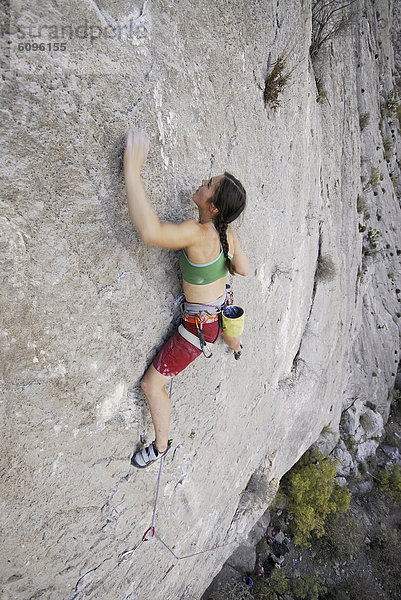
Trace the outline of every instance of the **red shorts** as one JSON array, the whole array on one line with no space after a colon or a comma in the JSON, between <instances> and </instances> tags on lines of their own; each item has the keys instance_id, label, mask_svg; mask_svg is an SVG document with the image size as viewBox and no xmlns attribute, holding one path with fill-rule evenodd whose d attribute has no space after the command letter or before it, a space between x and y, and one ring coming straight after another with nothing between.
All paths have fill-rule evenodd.
<instances>
[{"instance_id":1,"label":"red shorts","mask_svg":"<svg viewBox=\"0 0 401 600\"><path fill-rule=\"evenodd\" d=\"M153 361L153 365L158 372L165 376L172 377L176 375L182 371L202 353L201 350L194 346L180 335L177 330L168 340ZM206 342L212 343L218 340L222 332L217 319L215 322L203 324L203 331ZM184 327L193 334L197 335L196 325L191 323L183 322Z\"/></svg>"}]
</instances>

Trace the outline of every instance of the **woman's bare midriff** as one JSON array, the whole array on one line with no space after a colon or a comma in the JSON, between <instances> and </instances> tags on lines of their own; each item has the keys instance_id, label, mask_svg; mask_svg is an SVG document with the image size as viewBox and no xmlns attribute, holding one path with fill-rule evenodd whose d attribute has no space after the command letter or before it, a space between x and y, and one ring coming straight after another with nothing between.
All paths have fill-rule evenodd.
<instances>
[{"instance_id":1,"label":"woman's bare midriff","mask_svg":"<svg viewBox=\"0 0 401 600\"><path fill-rule=\"evenodd\" d=\"M185 296L187 302L198 303L208 303L216 300L225 293L227 277L224 277L212 283L203 285L199 285L191 284L183 280L183 289Z\"/></svg>"}]
</instances>

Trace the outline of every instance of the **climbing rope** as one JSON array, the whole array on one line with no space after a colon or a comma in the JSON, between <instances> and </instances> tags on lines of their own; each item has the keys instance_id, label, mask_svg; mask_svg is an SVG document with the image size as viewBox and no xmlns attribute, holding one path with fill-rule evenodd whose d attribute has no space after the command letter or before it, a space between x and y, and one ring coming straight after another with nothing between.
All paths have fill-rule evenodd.
<instances>
[{"instance_id":1,"label":"climbing rope","mask_svg":"<svg viewBox=\"0 0 401 600\"><path fill-rule=\"evenodd\" d=\"M172 554L176 561L188 559L193 557L220 549L233 544L237 541L237 537L231 542L219 545L217 542L213 547L182 556L178 556L168 544L157 534L155 529L156 513L159 496L161 475L162 474L163 460L163 455L160 460L160 464L157 482L156 491L151 524L149 528L144 533L141 540L131 549L124 552L118 557L118 564L132 556L142 545L144 543L154 539L158 540L168 552ZM172 564L167 570L161 580L163 581L171 570L174 568L175 564ZM171 401L173 382L173 378L171 378L169 396Z\"/></svg>"}]
</instances>

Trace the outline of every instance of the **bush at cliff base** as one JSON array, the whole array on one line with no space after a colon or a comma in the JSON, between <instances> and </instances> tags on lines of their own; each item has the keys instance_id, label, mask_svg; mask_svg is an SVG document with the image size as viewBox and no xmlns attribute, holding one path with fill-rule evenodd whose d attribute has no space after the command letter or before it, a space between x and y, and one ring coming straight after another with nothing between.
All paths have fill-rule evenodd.
<instances>
[{"instance_id":1,"label":"bush at cliff base","mask_svg":"<svg viewBox=\"0 0 401 600\"><path fill-rule=\"evenodd\" d=\"M394 464L379 473L379 485L382 490L390 494L393 499L398 503L401 504L401 467Z\"/></svg>"},{"instance_id":2,"label":"bush at cliff base","mask_svg":"<svg viewBox=\"0 0 401 600\"><path fill-rule=\"evenodd\" d=\"M252 589L253 598L256 600L278 600L290 597L296 600L318 600L328 591L322 578L318 575L312 575L304 574L298 577L286 574L283 570L276 566L273 570L269 579L263 577L255 578L254 585Z\"/></svg>"},{"instance_id":3,"label":"bush at cliff base","mask_svg":"<svg viewBox=\"0 0 401 600\"><path fill-rule=\"evenodd\" d=\"M326 458L319 452L312 453L308 452L300 460L285 476L282 481L282 488L287 498L287 511L292 520L291 527L295 544L307 547L311 547L310 540L312 534L319 538L325 534L325 521L328 515L347 511L350 505L350 493L348 489L341 486L334 481L337 474L335 469L336 461L332 456Z\"/></svg>"}]
</instances>

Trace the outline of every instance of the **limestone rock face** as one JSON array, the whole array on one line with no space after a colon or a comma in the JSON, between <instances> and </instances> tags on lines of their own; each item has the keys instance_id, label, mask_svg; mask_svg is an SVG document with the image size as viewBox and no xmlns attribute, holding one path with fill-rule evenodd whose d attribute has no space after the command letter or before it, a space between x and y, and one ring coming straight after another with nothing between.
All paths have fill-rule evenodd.
<instances>
[{"instance_id":1,"label":"limestone rock face","mask_svg":"<svg viewBox=\"0 0 401 600\"><path fill-rule=\"evenodd\" d=\"M345 434L351 436L355 436L357 432L360 427L360 419L364 409L364 404L360 400L356 400L354 404L348 409L343 413L342 422L342 426Z\"/></svg>"},{"instance_id":2,"label":"limestone rock face","mask_svg":"<svg viewBox=\"0 0 401 600\"><path fill-rule=\"evenodd\" d=\"M356 454L356 460L359 462L365 462L369 456L374 456L379 445L379 441L371 439L364 442L359 445L358 446Z\"/></svg>"},{"instance_id":3,"label":"limestone rock face","mask_svg":"<svg viewBox=\"0 0 401 600\"><path fill-rule=\"evenodd\" d=\"M393 87L392 16L387 2L357 0L351 22L323 47L312 64L309 54L312 26L310 2L224 2L93 0L62 2L14 0L2 18L3 130L1 212L2 275L1 526L1 594L4 599L132 600L197 599L270 504L280 479L327 427L336 432L342 411L357 401L374 403L385 421L388 414L387 393L397 373L400 325L400 206L396 193L400 179L398 122L388 100ZM157 508L153 511L159 466L136 472L130 466L130 457L145 428L153 435L148 407L138 382L173 326L178 313L173 301L182 293L176 253L144 246L129 221L121 162L126 131L139 124L150 134L151 148L143 173L147 193L161 219L176 222L197 216L190 197L202 178L228 170L242 181L249 195L246 215L233 227L252 263L248 278L234 277L235 300L246 312L243 357L236 362L218 342L209 361L201 357L173 382L171 434L174 443L161 472ZM276 60L286 55L285 73L290 74L275 111L264 105L265 77ZM369 123L361 130L359 118L369 113Z\"/></svg>"},{"instance_id":4,"label":"limestone rock face","mask_svg":"<svg viewBox=\"0 0 401 600\"><path fill-rule=\"evenodd\" d=\"M351 453L347 449L345 444L342 440L339 445L335 448L333 452L333 456L339 461L336 468L338 475L343 476L349 476L354 468L355 466Z\"/></svg>"}]
</instances>

